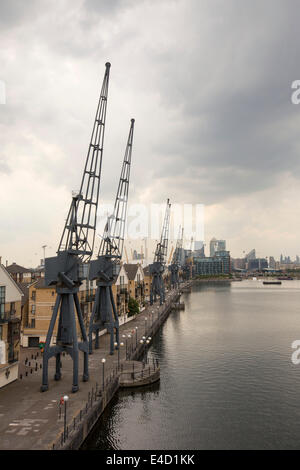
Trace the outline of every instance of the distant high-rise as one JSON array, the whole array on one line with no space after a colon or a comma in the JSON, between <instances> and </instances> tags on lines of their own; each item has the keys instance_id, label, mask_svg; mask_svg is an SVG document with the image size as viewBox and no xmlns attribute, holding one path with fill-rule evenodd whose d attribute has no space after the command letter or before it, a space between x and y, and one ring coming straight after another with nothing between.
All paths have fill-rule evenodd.
<instances>
[{"instance_id":1,"label":"distant high-rise","mask_svg":"<svg viewBox=\"0 0 300 470\"><path fill-rule=\"evenodd\" d=\"M218 244L217 247L217 251L226 251L226 241L224 240L217 240Z\"/></svg>"},{"instance_id":2,"label":"distant high-rise","mask_svg":"<svg viewBox=\"0 0 300 470\"><path fill-rule=\"evenodd\" d=\"M253 249L244 257L248 260L252 260L256 259L256 254L255 249Z\"/></svg>"},{"instance_id":3,"label":"distant high-rise","mask_svg":"<svg viewBox=\"0 0 300 470\"><path fill-rule=\"evenodd\" d=\"M274 258L275 257L270 256L269 259L269 266L271 269L275 269L276 267L276 262Z\"/></svg>"},{"instance_id":4,"label":"distant high-rise","mask_svg":"<svg viewBox=\"0 0 300 470\"><path fill-rule=\"evenodd\" d=\"M212 238L210 242L210 257L213 257L215 254L216 249L217 245L217 241L216 238Z\"/></svg>"},{"instance_id":5,"label":"distant high-rise","mask_svg":"<svg viewBox=\"0 0 300 470\"><path fill-rule=\"evenodd\" d=\"M216 252L222 251L226 251L226 241L224 240L217 240L216 238L212 238L210 242L210 257L212 257L216 255Z\"/></svg>"},{"instance_id":6,"label":"distant high-rise","mask_svg":"<svg viewBox=\"0 0 300 470\"><path fill-rule=\"evenodd\" d=\"M202 241L195 241L194 244L194 249L195 251L200 250L203 248L204 244L204 242Z\"/></svg>"}]
</instances>

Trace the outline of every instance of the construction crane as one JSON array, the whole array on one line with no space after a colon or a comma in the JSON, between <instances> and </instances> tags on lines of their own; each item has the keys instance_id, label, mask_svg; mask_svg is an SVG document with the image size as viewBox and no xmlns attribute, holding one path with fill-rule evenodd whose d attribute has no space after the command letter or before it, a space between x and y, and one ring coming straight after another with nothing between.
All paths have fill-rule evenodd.
<instances>
[{"instance_id":1,"label":"construction crane","mask_svg":"<svg viewBox=\"0 0 300 470\"><path fill-rule=\"evenodd\" d=\"M179 275L178 275L180 267L180 259L183 242L183 228L179 227L179 232L176 244L176 247L172 258L172 262L170 266L169 265L169 270L171 274L171 286L173 289L178 288L179 284Z\"/></svg>"},{"instance_id":2,"label":"construction crane","mask_svg":"<svg viewBox=\"0 0 300 470\"><path fill-rule=\"evenodd\" d=\"M160 306L165 300L165 290L164 286L163 275L165 267L168 245L169 228L170 218L170 211L171 205L168 198L167 202L163 226L160 240L156 247L153 263L149 265L149 271L152 277L150 292L150 306L156 301L158 295L160 299Z\"/></svg>"},{"instance_id":3,"label":"construction crane","mask_svg":"<svg viewBox=\"0 0 300 470\"><path fill-rule=\"evenodd\" d=\"M93 348L93 333L95 333L95 348L99 349L99 334L100 330L106 328L110 334L110 354L114 354L114 330L116 335L117 348L119 348L119 326L118 315L115 304L112 291L112 285L117 278L120 271L121 260L123 251L125 224L127 208L133 138L135 120L131 118L131 124L118 188L114 208L113 214L109 216L106 224L103 237L99 249L98 258L90 262L89 279L97 281L97 289L89 326L89 353L92 354Z\"/></svg>"},{"instance_id":4,"label":"construction crane","mask_svg":"<svg viewBox=\"0 0 300 470\"><path fill-rule=\"evenodd\" d=\"M93 252L96 226L96 219L99 195L107 105L108 89L110 70L110 63L106 63L104 77L97 109L91 138L84 169L80 190L72 195L72 201L57 252L57 256L45 259L45 285L56 285L56 299L46 339L43 357L42 392L48 390L48 360L55 355L56 361L56 367L55 380L61 380L61 353L66 353L70 355L73 361L73 376L72 393L77 392L79 388L78 383L78 372L79 350L84 353L83 376L83 381L87 381L89 377L88 368L88 341L78 297L79 288L83 280L87 278L88 264ZM56 320L59 314L56 342L55 346L50 346ZM76 314L79 323L82 342L78 342L76 326Z\"/></svg>"}]
</instances>

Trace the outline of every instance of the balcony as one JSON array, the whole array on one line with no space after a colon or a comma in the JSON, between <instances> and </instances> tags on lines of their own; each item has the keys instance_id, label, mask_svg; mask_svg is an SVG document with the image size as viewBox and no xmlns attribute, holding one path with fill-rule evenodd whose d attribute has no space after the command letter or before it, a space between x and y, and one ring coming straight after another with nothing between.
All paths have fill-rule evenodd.
<instances>
[{"instance_id":1,"label":"balcony","mask_svg":"<svg viewBox=\"0 0 300 470\"><path fill-rule=\"evenodd\" d=\"M8 312L0 313L0 324L11 322L20 321L20 318L19 318L15 316L17 310L13 309Z\"/></svg>"},{"instance_id":2,"label":"balcony","mask_svg":"<svg viewBox=\"0 0 300 470\"><path fill-rule=\"evenodd\" d=\"M0 312L0 324L7 323L9 320L10 316L9 312L5 312L1 314Z\"/></svg>"},{"instance_id":3,"label":"balcony","mask_svg":"<svg viewBox=\"0 0 300 470\"><path fill-rule=\"evenodd\" d=\"M126 287L121 287L120 290L120 294L128 294L128 291Z\"/></svg>"}]
</instances>

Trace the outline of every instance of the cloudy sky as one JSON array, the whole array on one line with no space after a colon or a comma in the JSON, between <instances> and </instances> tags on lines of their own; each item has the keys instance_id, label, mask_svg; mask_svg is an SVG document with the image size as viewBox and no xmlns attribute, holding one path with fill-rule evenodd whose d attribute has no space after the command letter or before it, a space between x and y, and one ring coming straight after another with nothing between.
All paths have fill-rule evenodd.
<instances>
[{"instance_id":1,"label":"cloudy sky","mask_svg":"<svg viewBox=\"0 0 300 470\"><path fill-rule=\"evenodd\" d=\"M101 204L113 201L131 119L136 118L130 197L132 202L141 204L162 203L169 197L173 204L205 204L205 243L212 237L225 239L233 257L238 257L255 247L259 256L300 255L300 106L292 103L292 81L300 79L299 0L61 0L57 2L42 0L0 0L0 80L5 89L5 103L0 103L0 254L2 261L15 262L28 266L37 265L43 254L42 245L48 245L46 256L55 255L70 202L71 190L79 187L106 61L112 62L101 187Z\"/></svg>"}]
</instances>

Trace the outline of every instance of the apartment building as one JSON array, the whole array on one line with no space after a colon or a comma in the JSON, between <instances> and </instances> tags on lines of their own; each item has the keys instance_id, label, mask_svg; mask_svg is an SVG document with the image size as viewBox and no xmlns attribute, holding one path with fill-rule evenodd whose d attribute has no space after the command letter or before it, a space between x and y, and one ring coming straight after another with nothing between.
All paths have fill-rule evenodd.
<instances>
[{"instance_id":1,"label":"apartment building","mask_svg":"<svg viewBox=\"0 0 300 470\"><path fill-rule=\"evenodd\" d=\"M121 265L120 271L117 279L112 286L112 290L115 303L119 319L120 324L126 323L128 316L128 312L129 290L129 281L127 273L123 265Z\"/></svg>"},{"instance_id":2,"label":"apartment building","mask_svg":"<svg viewBox=\"0 0 300 470\"><path fill-rule=\"evenodd\" d=\"M10 383L18 378L20 343L21 306L22 294L21 290L1 263L1 257L0 259L0 388Z\"/></svg>"},{"instance_id":3,"label":"apartment building","mask_svg":"<svg viewBox=\"0 0 300 470\"><path fill-rule=\"evenodd\" d=\"M145 297L144 274L144 270L140 264L123 264L126 271L129 283L129 296L133 298L139 302L140 308L144 306Z\"/></svg>"},{"instance_id":4,"label":"apartment building","mask_svg":"<svg viewBox=\"0 0 300 470\"><path fill-rule=\"evenodd\" d=\"M150 300L150 293L151 287L152 277L149 270L149 266L145 266L147 267L143 268L144 280L144 298L146 302Z\"/></svg>"},{"instance_id":5,"label":"apartment building","mask_svg":"<svg viewBox=\"0 0 300 470\"><path fill-rule=\"evenodd\" d=\"M45 342L56 298L56 291L55 286L49 286L45 285L44 278L40 278L29 286L28 305L27 313L24 315L22 323L22 337L21 341L23 347L38 347L40 343ZM90 315L92 311L93 302L95 297L95 291L96 285L95 281L84 281L79 289L78 296L84 323L87 330L88 328ZM52 345L56 340L58 321L57 319L52 339ZM76 323L77 329L79 332L79 324L76 316Z\"/></svg>"}]
</instances>

